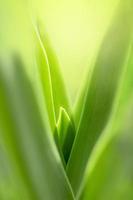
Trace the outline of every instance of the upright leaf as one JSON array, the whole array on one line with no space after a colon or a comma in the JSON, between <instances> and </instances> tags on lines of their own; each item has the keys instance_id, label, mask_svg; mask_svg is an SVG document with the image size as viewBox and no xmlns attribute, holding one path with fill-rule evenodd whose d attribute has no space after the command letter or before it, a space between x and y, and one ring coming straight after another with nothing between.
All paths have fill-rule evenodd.
<instances>
[{"instance_id":1,"label":"upright leaf","mask_svg":"<svg viewBox=\"0 0 133 200\"><path fill-rule=\"evenodd\" d=\"M39 28L35 27L37 39L38 41L36 42L37 46L37 65L39 72L44 94L45 99L47 106L48 113L51 124L52 130L54 130L56 122L57 122L59 114L60 107L64 107L71 116L70 110L69 103L64 84L59 67L59 64L56 57L47 35L43 33L42 28L40 25Z\"/></svg>"},{"instance_id":2,"label":"upright leaf","mask_svg":"<svg viewBox=\"0 0 133 200\"><path fill-rule=\"evenodd\" d=\"M133 112L133 99L131 99L131 105L129 104L125 118L125 112L124 114L124 119L122 116L121 121L121 122L118 133L112 134L114 135L108 144L99 158L97 163L95 166L93 171L89 176L86 183L81 196L80 195L80 199L84 200L88 199L95 200L97 199L102 200L107 200L105 199L112 200L124 200L127 198L128 200L132 200L133 198L133 190L132 192L133 184L133 159L132 155L133 149L133 126L132 122ZM114 124L115 126L115 122L114 120Z\"/></svg>"},{"instance_id":3,"label":"upright leaf","mask_svg":"<svg viewBox=\"0 0 133 200\"><path fill-rule=\"evenodd\" d=\"M47 116L44 112L45 124L42 119L36 98L34 94L34 90L27 76L21 63L17 57L12 64L1 64L0 67L0 126L2 130L2 136L6 147L13 161L17 164L21 177L25 184L29 192L29 199L36 200L41 200L45 199L50 200L61 199L74 199L73 195L59 157L58 153L51 135L49 126L46 122L47 122Z\"/></svg>"},{"instance_id":4,"label":"upright leaf","mask_svg":"<svg viewBox=\"0 0 133 200\"><path fill-rule=\"evenodd\" d=\"M65 161L67 164L68 159L70 155L71 149L72 147L75 134L75 129L73 123L70 118L65 109L61 107L60 110L59 117L57 123L57 127L59 140L59 144L62 150Z\"/></svg>"},{"instance_id":5,"label":"upright leaf","mask_svg":"<svg viewBox=\"0 0 133 200\"><path fill-rule=\"evenodd\" d=\"M84 106L84 111L83 111L80 123L75 140L71 155L68 164L67 169L67 173L75 194L77 194L81 183L84 177L84 173L88 160L88 159L95 144L108 122L113 106L115 102L115 98L123 72L125 64L127 60L132 39L132 33L133 25L132 27L133 13L132 11L133 1L128 0L120 3L118 13L115 17L113 22L105 38L101 47L100 52L97 59L91 80L91 82L86 95L86 100Z\"/></svg>"}]
</instances>

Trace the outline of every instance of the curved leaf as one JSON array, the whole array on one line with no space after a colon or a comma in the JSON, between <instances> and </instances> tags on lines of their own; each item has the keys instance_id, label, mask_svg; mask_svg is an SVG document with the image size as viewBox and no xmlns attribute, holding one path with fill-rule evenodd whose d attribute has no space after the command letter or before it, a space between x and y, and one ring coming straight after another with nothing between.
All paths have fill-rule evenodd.
<instances>
[{"instance_id":1,"label":"curved leaf","mask_svg":"<svg viewBox=\"0 0 133 200\"><path fill-rule=\"evenodd\" d=\"M67 168L67 173L71 184L75 194L77 194L81 183L84 177L84 173L88 160L88 159L97 140L106 126L111 114L112 109L115 102L115 97L121 81L121 78L125 69L125 63L127 60L132 39L132 27L133 14L132 10L133 2L129 0L125 2L122 1L118 11L118 13L115 17L113 22L104 40L100 50L98 58L97 58L90 85L87 92L86 99L84 106L84 110L81 118L80 125L78 129L74 144Z\"/></svg>"},{"instance_id":2,"label":"curved leaf","mask_svg":"<svg viewBox=\"0 0 133 200\"><path fill-rule=\"evenodd\" d=\"M43 89L43 91L47 107L49 118L51 124L52 130L54 130L56 122L57 122L59 114L60 107L64 107L70 115L71 115L68 97L67 98L66 90L64 84L59 67L59 64L51 46L50 42L47 35L43 33L42 28L40 25L39 28L35 28L37 39L38 37L37 46L37 65L39 72L42 85Z\"/></svg>"},{"instance_id":3,"label":"curved leaf","mask_svg":"<svg viewBox=\"0 0 133 200\"><path fill-rule=\"evenodd\" d=\"M2 136L4 140L5 146L12 157L12 158L17 165L22 179L28 189L29 195L29 199L40 200L44 198L48 200L63 199L74 199L71 189L66 176L59 156L50 132L51 132L48 124L43 122L34 92L33 88L27 76L21 63L18 58L14 58L13 64L1 64L0 67L0 126L2 129ZM45 112L44 115L47 123L47 117Z\"/></svg>"},{"instance_id":4,"label":"curved leaf","mask_svg":"<svg viewBox=\"0 0 133 200\"><path fill-rule=\"evenodd\" d=\"M119 127L119 132L116 134L112 134L114 135L108 144L99 158L97 163L93 171L89 177L84 188L81 196L80 199L84 200L88 199L95 200L97 199L102 200L107 200L105 199L112 200L124 200L127 198L128 200L132 200L133 196L132 187L133 189L133 170L132 172L133 164L133 160L132 156L133 148L133 134L132 136L133 130L132 118L133 116L133 100L132 98L131 104L132 105L128 107L128 111L125 118L121 120L121 127Z\"/></svg>"}]
</instances>

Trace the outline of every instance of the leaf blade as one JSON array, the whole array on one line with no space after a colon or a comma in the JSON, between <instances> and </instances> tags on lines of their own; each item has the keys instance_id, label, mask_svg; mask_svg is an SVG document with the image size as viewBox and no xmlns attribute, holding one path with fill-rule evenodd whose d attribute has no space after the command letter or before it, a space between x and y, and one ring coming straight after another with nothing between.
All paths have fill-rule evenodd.
<instances>
[{"instance_id":1,"label":"leaf blade","mask_svg":"<svg viewBox=\"0 0 133 200\"><path fill-rule=\"evenodd\" d=\"M92 77L89 89L87 93L87 96L82 117L78 131L76 137L74 145L67 168L67 173L70 181L76 195L78 191L83 178L84 172L91 152L99 136L106 125L110 116L113 104L119 83L127 57L132 38L132 1L127 1L124 6L122 2L118 12L119 12L115 19L112 26L107 34L105 39L103 42L101 50L98 57ZM124 22L125 22L127 28L125 32ZM117 48L117 52L115 51Z\"/></svg>"},{"instance_id":2,"label":"leaf blade","mask_svg":"<svg viewBox=\"0 0 133 200\"><path fill-rule=\"evenodd\" d=\"M21 177L24 181L28 189L32 199L44 199L44 195L49 200L57 198L58 199L74 199L71 188L68 182L61 162L56 148L54 142L48 132L51 130L47 124L43 124L39 109L36 100L32 86L26 74L20 61L16 57L14 62L13 67L6 68L5 66L0 66L0 94L1 98L0 103L0 114L1 124L3 128L3 136L5 144L8 148L8 152L15 162L17 162ZM10 73L7 73L9 69Z\"/></svg>"},{"instance_id":3,"label":"leaf blade","mask_svg":"<svg viewBox=\"0 0 133 200\"><path fill-rule=\"evenodd\" d=\"M104 150L100 156L94 168L93 172L89 175L86 183L81 195L79 199L98 199L96 198L103 199L110 199L108 200L115 199L113 200L121 199L125 199L126 196L130 200L131 200L133 196L132 189L133 183L132 172L132 168L133 162L131 158L132 152L132 134L133 128L131 120L132 119L133 109L133 102L131 98L131 106L128 101L128 103L126 107L126 115L124 111L124 118L123 116L119 118L121 118L121 122L118 130L113 130L113 136ZM114 120L114 126L116 122Z\"/></svg>"},{"instance_id":4,"label":"leaf blade","mask_svg":"<svg viewBox=\"0 0 133 200\"><path fill-rule=\"evenodd\" d=\"M68 114L64 108L62 106L60 109L59 117L57 123L57 127L59 142L59 144L62 150L62 152L64 156L65 161L67 164L70 155L71 149L72 147L75 134L75 129L73 123L70 118Z\"/></svg>"},{"instance_id":5,"label":"leaf blade","mask_svg":"<svg viewBox=\"0 0 133 200\"><path fill-rule=\"evenodd\" d=\"M59 66L59 64L56 56L51 45L47 35L43 33L42 28L39 24L39 28L35 27L37 38L38 36L38 41L37 48L39 53L37 53L37 62L40 76L41 80L46 103L48 108L48 112L50 121L52 121L52 130L54 130L56 122L57 122L59 114L60 107L64 107L71 116L71 112L68 98L66 90Z\"/></svg>"}]
</instances>

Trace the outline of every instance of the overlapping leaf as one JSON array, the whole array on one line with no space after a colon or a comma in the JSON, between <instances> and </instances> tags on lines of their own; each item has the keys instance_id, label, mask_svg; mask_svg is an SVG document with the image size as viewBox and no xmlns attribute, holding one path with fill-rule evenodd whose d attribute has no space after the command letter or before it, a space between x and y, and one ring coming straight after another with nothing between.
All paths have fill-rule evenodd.
<instances>
[{"instance_id":1,"label":"overlapping leaf","mask_svg":"<svg viewBox=\"0 0 133 200\"><path fill-rule=\"evenodd\" d=\"M75 134L73 133L75 133L75 129L73 124L70 118L64 108L61 107L60 110L59 118L57 124L57 128L59 140L59 144L62 150L63 155L64 155L65 162L67 163L67 161L68 161L71 150L72 147Z\"/></svg>"},{"instance_id":2,"label":"overlapping leaf","mask_svg":"<svg viewBox=\"0 0 133 200\"><path fill-rule=\"evenodd\" d=\"M75 134L74 125L70 108L68 98L64 84L57 59L48 39L43 33L39 25L39 28L36 27L37 45L37 67L39 70L40 77L43 88L44 97L47 107L47 109L51 126L56 138L56 142L60 153L61 155L61 149L62 149L65 161L67 162L71 149L73 142ZM65 110L69 119L69 122L65 120L65 121L61 122L63 125L67 130L62 132L58 131L62 134L57 135L56 125L59 117L60 117L60 110L61 106ZM63 145L60 145L57 137L59 137L59 142L63 136ZM62 115L60 119L62 120Z\"/></svg>"},{"instance_id":3,"label":"overlapping leaf","mask_svg":"<svg viewBox=\"0 0 133 200\"><path fill-rule=\"evenodd\" d=\"M93 171L89 177L81 195L80 199L85 199L83 200L89 199L96 200L94 199L105 200L107 199L112 200L120 200L118 199L125 200L123 199L127 198L130 200L132 200L133 196L132 190L133 184L133 170L132 172L133 164L132 154L133 150L133 134L132 136L133 130L132 120L133 110L133 102L131 98L131 105L129 104L127 108L126 118L125 116L121 121L121 124L124 124L120 127L119 128L119 132L116 134L112 134L114 135L113 137L99 158L97 163Z\"/></svg>"},{"instance_id":4,"label":"overlapping leaf","mask_svg":"<svg viewBox=\"0 0 133 200\"><path fill-rule=\"evenodd\" d=\"M132 1L128 0L130 1L122 2L119 6L118 14L115 17L113 23L110 28L102 44L98 58L97 58L90 85L87 92L86 96L86 100L84 106L84 110L82 114L79 128L77 132L76 138L68 164L67 169L67 173L75 193L76 195L84 176L84 172L91 152L97 140L101 134L105 127L108 121L115 101L115 97L121 81L121 77L123 73L129 52L131 44L132 36L132 13Z\"/></svg>"},{"instance_id":5,"label":"overlapping leaf","mask_svg":"<svg viewBox=\"0 0 133 200\"><path fill-rule=\"evenodd\" d=\"M133 0L127 0L120 3L117 15L115 16L111 26L105 37L98 56L96 60L91 78L86 80L75 113L71 113L70 105L57 59L46 34L44 36L41 25L35 27L36 36L35 37L36 49L36 71L39 76L40 86L39 91L43 96L44 109L40 110L41 107L35 94L34 88L27 75L20 60L16 57L8 62L0 63L0 141L6 150L12 162L5 158L0 164L0 168L4 161L6 165L11 165L14 170L13 174L5 169L0 169L0 199L7 200L7 198L26 200L69 200L80 199L84 200L89 199L93 200L96 199L102 200L107 199L113 200L124 199L128 196L129 200L133 198L131 190L133 185L132 181L132 173L126 174L130 171L129 167L132 166L132 159L128 157L132 151L132 143L130 144L132 138L126 133L132 133L132 124L128 118L126 129L120 130L125 133L113 139L100 157L94 168L94 171L86 177L87 182L83 182L90 155L100 137L108 124L109 120L112 115L113 109L116 103L116 99L119 94L119 87L121 83L128 58L133 37L133 27L132 23L133 17ZM122 152L126 154L122 161L121 152L124 146L128 144L129 150ZM72 116L75 115L75 119L77 134L74 142L75 132L75 127ZM2 179L4 173L8 173L4 180ZM2 155L0 150L0 160ZM59 150L56 148L55 141ZM133 89L131 85L130 91ZM116 166L114 166L114 158ZM133 119L131 114L130 119ZM5 192L7 189L8 195Z\"/></svg>"},{"instance_id":6,"label":"overlapping leaf","mask_svg":"<svg viewBox=\"0 0 133 200\"><path fill-rule=\"evenodd\" d=\"M44 94L48 112L49 118L52 128L52 130L54 130L56 122L57 122L59 114L60 107L62 107L67 110L68 113L71 114L70 111L69 101L61 74L59 67L59 63L58 63L57 59L46 34L44 36L41 25L39 25L39 28L35 27L37 39L36 46L37 44L37 66L39 70L40 77L42 84Z\"/></svg>"},{"instance_id":7,"label":"overlapping leaf","mask_svg":"<svg viewBox=\"0 0 133 200\"><path fill-rule=\"evenodd\" d=\"M74 199L71 189L68 182L58 154L53 140L51 137L49 125L43 123L34 93L33 88L25 73L21 64L19 60L15 58L14 63L9 65L1 64L0 69L0 125L2 129L2 136L4 140L5 145L8 150L8 152L14 161L14 163L17 163L17 168L26 187L28 191L29 197L28 199L43 200L44 198L48 200L55 199ZM46 113L44 113L44 114L47 119Z\"/></svg>"}]
</instances>

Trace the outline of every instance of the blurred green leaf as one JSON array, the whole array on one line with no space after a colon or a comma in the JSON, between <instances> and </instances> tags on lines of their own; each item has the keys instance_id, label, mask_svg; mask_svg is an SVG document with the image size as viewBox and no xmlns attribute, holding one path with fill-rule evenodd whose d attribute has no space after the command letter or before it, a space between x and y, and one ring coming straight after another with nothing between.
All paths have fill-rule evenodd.
<instances>
[{"instance_id":1,"label":"blurred green leaf","mask_svg":"<svg viewBox=\"0 0 133 200\"><path fill-rule=\"evenodd\" d=\"M28 17L29 9L32 10L34 2L29 3L29 7L26 2L20 2L9 0L1 2L1 19L3 23L0 31L1 50L7 52L10 48L16 50L26 65L22 63L18 57L0 59L0 200L75 200L85 200L89 199L94 200L118 200L133 199L133 172L132 174L133 162L132 156L133 148L132 136L133 128L132 122L133 112L133 100L129 101L133 94L133 80L132 76L133 68L133 1L111 0L94 1L79 3L75 4L75 0L69 2L65 1L58 5L58 2L52 1L43 4L42 8L45 18L44 22L51 38L63 64L64 77L71 78L66 82L70 95L74 88L78 90L79 95L75 104L77 106L70 107L69 100L65 86L59 63L48 37L41 24L35 25L34 36L32 34L32 24ZM111 21L114 10L118 4L118 9L113 21ZM82 79L82 86L81 90L75 83ZM101 49L99 48L104 34L104 37ZM125 118L125 109L126 105L128 112ZM81 72L86 72L83 80ZM74 90L72 101L76 99ZM35 6L38 10L39 1ZM69 16L63 13L67 13L70 8ZM87 69L85 69L88 62L90 63ZM19 12L19 19L16 18Z\"/></svg>"},{"instance_id":2,"label":"blurred green leaf","mask_svg":"<svg viewBox=\"0 0 133 200\"><path fill-rule=\"evenodd\" d=\"M80 123L70 158L68 164L67 169L67 173L71 184L75 194L78 192L82 181L84 177L84 173L90 155L94 146L102 132L106 126L111 114L112 109L115 104L115 97L117 93L123 74L125 70L125 66L129 54L129 50L131 46L132 36L132 21L133 17L132 6L132 1L128 0L130 1L123 2L119 5L119 9L109 30L104 40L100 50L99 55L97 59L89 87L86 93L86 100L84 106L84 110L81 117Z\"/></svg>"},{"instance_id":3,"label":"blurred green leaf","mask_svg":"<svg viewBox=\"0 0 133 200\"><path fill-rule=\"evenodd\" d=\"M0 126L2 129L2 135L4 142L9 154L12 158L17 164L21 177L25 184L28 189L29 195L29 199L36 200L45 198L49 200L56 199L74 199L71 189L64 171L63 167L53 140L50 131L49 125L43 122L35 95L34 90L29 80L19 59L15 58L13 62L5 63L0 65ZM47 119L46 113L44 113L45 118Z\"/></svg>"},{"instance_id":4,"label":"blurred green leaf","mask_svg":"<svg viewBox=\"0 0 133 200\"><path fill-rule=\"evenodd\" d=\"M133 116L133 99L131 99L131 103L127 106L126 116L122 117L121 124L118 133L112 134L114 135L108 144L99 158L97 163L93 171L88 178L88 179L84 188L80 199L84 200L88 199L97 200L97 199L102 200L107 200L105 199L112 200L124 200L127 198L128 200L132 200L133 198L133 194L132 190L133 186L133 170L132 172L133 164L133 159L132 155L133 149L133 134L132 136L133 130L132 118Z\"/></svg>"},{"instance_id":5,"label":"blurred green leaf","mask_svg":"<svg viewBox=\"0 0 133 200\"><path fill-rule=\"evenodd\" d=\"M5 200L9 199L12 200L16 199L25 200L23 199L27 200L29 199L28 196L27 190L24 186L20 180L16 171L14 172L15 168L12 164L11 161L7 155L7 154L1 142L0 147L0 199Z\"/></svg>"}]
</instances>

